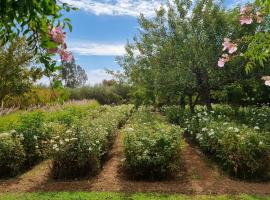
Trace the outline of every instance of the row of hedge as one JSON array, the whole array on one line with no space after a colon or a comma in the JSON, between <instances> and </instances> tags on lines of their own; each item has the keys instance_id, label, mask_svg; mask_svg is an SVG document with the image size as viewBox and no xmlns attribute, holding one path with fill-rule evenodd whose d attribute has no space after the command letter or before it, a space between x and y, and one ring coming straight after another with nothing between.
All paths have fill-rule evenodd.
<instances>
[{"instance_id":1,"label":"row of hedge","mask_svg":"<svg viewBox=\"0 0 270 200\"><path fill-rule=\"evenodd\" d=\"M180 128L174 125L171 125L165 122L163 118L152 113L146 109L143 108L136 112L133 116L124 130L124 142L125 164L129 172L137 177L154 179L155 178L162 178L166 177L174 172L178 169L180 156L182 136L182 132Z\"/></svg>"},{"instance_id":2,"label":"row of hedge","mask_svg":"<svg viewBox=\"0 0 270 200\"><path fill-rule=\"evenodd\" d=\"M164 108L164 113L173 121L176 112L184 113L185 118L177 118L178 123L180 122L185 129L188 136L196 142L206 154L214 158L223 168L226 171L232 175L241 178L248 179L253 178L268 179L270 176L270 142L269 133L261 130L257 127L249 126L242 124L233 122L233 120L228 117L227 109L222 113L220 107L218 111L207 112L203 107L199 107L196 111L196 113L192 115L187 111L177 111L172 109ZM254 113L253 118L257 117Z\"/></svg>"},{"instance_id":3,"label":"row of hedge","mask_svg":"<svg viewBox=\"0 0 270 200\"><path fill-rule=\"evenodd\" d=\"M11 122L9 128L13 130L11 130L0 133L0 177L6 177L15 176L25 170L30 168L39 162L49 157L51 152L49 145L49 141L54 137L53 133L51 130L51 123L59 123L61 120L67 124L73 120L74 122L76 116L80 117L92 114L94 116L98 110L99 104L95 102L90 103L85 105L70 106L62 110L58 110L57 112L50 112L51 116L45 112L38 111L27 113L21 115L17 117L16 123ZM8 121L5 123L9 123Z\"/></svg>"},{"instance_id":4,"label":"row of hedge","mask_svg":"<svg viewBox=\"0 0 270 200\"><path fill-rule=\"evenodd\" d=\"M67 126L59 124L51 127L55 137L50 141L53 152L53 160L52 171L55 178L65 179L68 178L76 178L95 174L100 170L104 156L108 153L117 130L128 119L133 107L129 105L122 105L124 106L109 107L94 119L87 116L78 120L73 122L72 126Z\"/></svg>"}]
</instances>

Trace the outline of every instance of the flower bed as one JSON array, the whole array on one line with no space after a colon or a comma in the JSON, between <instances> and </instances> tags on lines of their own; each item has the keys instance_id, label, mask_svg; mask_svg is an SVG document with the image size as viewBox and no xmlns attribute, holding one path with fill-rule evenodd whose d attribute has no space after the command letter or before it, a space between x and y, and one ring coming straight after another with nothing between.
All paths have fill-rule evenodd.
<instances>
[{"instance_id":1,"label":"flower bed","mask_svg":"<svg viewBox=\"0 0 270 200\"><path fill-rule=\"evenodd\" d=\"M54 126L54 133L55 137L51 140L51 144L53 151L53 162L52 169L54 178L76 178L88 175L95 175L100 169L102 165L102 160L109 150L113 140L114 135L116 134L116 130L126 121L133 107L123 105L125 106L109 107L96 118L87 117L74 121L71 127L66 127L62 125Z\"/></svg>"},{"instance_id":2,"label":"flower bed","mask_svg":"<svg viewBox=\"0 0 270 200\"><path fill-rule=\"evenodd\" d=\"M128 169L131 173L133 175L144 178L163 178L175 172L178 168L181 148L180 149L181 137L181 129L176 126L167 124L163 119L150 113L148 110L142 109L133 115L127 126L124 130L124 141L125 163Z\"/></svg>"},{"instance_id":3,"label":"flower bed","mask_svg":"<svg viewBox=\"0 0 270 200\"><path fill-rule=\"evenodd\" d=\"M270 138L268 137L266 132L259 132L245 125L240 125L233 122L226 122L223 115L219 115L218 119L214 113L208 113L202 109L192 117L186 120L185 124L186 130L191 137L197 142L204 152L216 159L220 165L232 175L242 178L266 178L270 176Z\"/></svg>"},{"instance_id":4,"label":"flower bed","mask_svg":"<svg viewBox=\"0 0 270 200\"><path fill-rule=\"evenodd\" d=\"M39 162L47 158L51 155L50 141L54 137L53 132L51 126L54 125L57 127L61 125L68 128L68 124L85 116L95 115L102 109L98 110L99 105L95 102L91 102L90 104L86 105L78 106L80 105L73 106L69 106L63 109L56 112L50 112L51 116L45 112L39 111L30 112L22 114L18 117L17 122L10 127L15 129L11 131L7 131L4 133L0 133L1 140L0 143L0 156L1 160L0 167L0 176L4 176L7 177L11 176L15 176L22 172L23 170L28 169Z\"/></svg>"}]
</instances>

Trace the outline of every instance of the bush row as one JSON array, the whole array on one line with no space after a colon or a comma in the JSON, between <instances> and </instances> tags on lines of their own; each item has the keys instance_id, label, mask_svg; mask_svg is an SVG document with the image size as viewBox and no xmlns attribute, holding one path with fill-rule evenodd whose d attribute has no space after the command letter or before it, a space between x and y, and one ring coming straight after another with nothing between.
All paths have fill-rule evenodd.
<instances>
[{"instance_id":1,"label":"bush row","mask_svg":"<svg viewBox=\"0 0 270 200\"><path fill-rule=\"evenodd\" d=\"M24 114L18 117L15 124L14 124L9 127L14 129L0 133L1 140L0 141L0 156L1 160L0 169L0 177L5 177L14 176L26 169L28 169L39 162L49 157L51 152L49 145L48 145L53 136L53 132L51 130L51 123L55 123L59 121L69 122L73 120L75 114L80 117L81 116L88 115L91 113L95 113L98 106L97 102L93 102L88 105L81 106L85 109L80 108L80 106L73 107L73 106L67 108L63 110L59 110L53 114L55 116L50 116L44 112L38 111L33 112ZM72 119L67 119L69 115Z\"/></svg>"},{"instance_id":2,"label":"bush row","mask_svg":"<svg viewBox=\"0 0 270 200\"><path fill-rule=\"evenodd\" d=\"M235 176L242 178L269 178L270 174L270 138L268 137L266 132L259 132L247 126L225 121L224 115L217 115L220 117L215 117L214 110L211 114L203 110L201 110L185 121L186 132L197 142L204 152L215 158L226 171Z\"/></svg>"},{"instance_id":3,"label":"bush row","mask_svg":"<svg viewBox=\"0 0 270 200\"><path fill-rule=\"evenodd\" d=\"M75 120L72 124L72 126L66 126L59 124L56 126L51 126L55 136L50 142L53 153L53 160L52 171L55 178L65 179L82 177L88 175L94 175L100 170L104 156L109 150L117 130L127 119L133 107L128 105L122 105L124 106L109 107L97 117L93 119L92 117L87 116L79 120Z\"/></svg>"},{"instance_id":4,"label":"bush row","mask_svg":"<svg viewBox=\"0 0 270 200\"><path fill-rule=\"evenodd\" d=\"M124 130L124 143L125 161L127 169L134 175L138 177L147 178L163 178L171 174L176 171L179 165L179 161L181 148L180 149L181 137L181 129L176 126L167 124L162 117L156 115L145 109L141 109L135 113Z\"/></svg>"}]
</instances>

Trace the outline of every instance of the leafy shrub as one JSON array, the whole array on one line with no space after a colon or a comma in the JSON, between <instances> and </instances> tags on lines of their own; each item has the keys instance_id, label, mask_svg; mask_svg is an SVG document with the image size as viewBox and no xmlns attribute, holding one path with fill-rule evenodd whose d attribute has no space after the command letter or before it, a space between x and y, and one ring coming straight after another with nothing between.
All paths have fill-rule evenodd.
<instances>
[{"instance_id":1,"label":"leafy shrub","mask_svg":"<svg viewBox=\"0 0 270 200\"><path fill-rule=\"evenodd\" d=\"M42 106L53 103L62 103L68 100L70 95L68 90L63 88L60 88L54 89L54 91L49 88L34 88L30 91L17 96L7 96L4 100L4 107L8 108L11 107L18 107L21 109L25 109L34 106Z\"/></svg>"},{"instance_id":2,"label":"leafy shrub","mask_svg":"<svg viewBox=\"0 0 270 200\"><path fill-rule=\"evenodd\" d=\"M183 124L185 120L185 119L189 117L190 113L186 108L186 110L182 108L180 107L182 106L166 106L162 107L162 112L168 119L171 123L179 124Z\"/></svg>"},{"instance_id":3,"label":"leafy shrub","mask_svg":"<svg viewBox=\"0 0 270 200\"><path fill-rule=\"evenodd\" d=\"M8 177L15 176L21 172L25 159L25 154L24 149L21 143L22 138L19 136L13 136L14 131L6 133L0 133L0 177Z\"/></svg>"},{"instance_id":4,"label":"leafy shrub","mask_svg":"<svg viewBox=\"0 0 270 200\"><path fill-rule=\"evenodd\" d=\"M217 116L213 110L212 114L202 110L186 121L186 129L193 139L195 139L199 145L207 154L212 156L220 163L223 168L233 175L242 178L267 178L270 174L270 140L266 133L261 133L245 125L240 125L233 122L225 122L226 116L219 114Z\"/></svg>"},{"instance_id":5,"label":"leafy shrub","mask_svg":"<svg viewBox=\"0 0 270 200\"><path fill-rule=\"evenodd\" d=\"M163 120L146 110L141 110L134 114L128 125L123 132L125 133L124 140L124 149L126 160L126 165L133 175L144 178L162 178L172 173L177 169L180 156L181 129L173 125L169 125Z\"/></svg>"},{"instance_id":6,"label":"leafy shrub","mask_svg":"<svg viewBox=\"0 0 270 200\"><path fill-rule=\"evenodd\" d=\"M85 116L98 115L101 111L107 108L98 109L100 104L92 100L90 103L79 105L70 105L63 107L57 108L53 111L45 112L45 111L23 112L25 113L19 112L0 117L0 128L1 132L13 129L12 134L12 138L10 133L0 134L0 157L1 161L0 166L0 176L12 176L16 175L22 171L22 169L27 169L42 160L48 158L51 154L50 142L55 133L56 128L63 130L72 125L74 121Z\"/></svg>"},{"instance_id":7,"label":"leafy shrub","mask_svg":"<svg viewBox=\"0 0 270 200\"><path fill-rule=\"evenodd\" d=\"M44 125L45 121L43 113L38 111L39 112L34 112L29 114L25 114L20 117L19 124L17 128L16 126L16 134L24 136L23 137L22 142L26 155L26 166L30 167L44 159L47 158L49 151L48 145L47 144L50 139L50 133L46 132L45 129Z\"/></svg>"},{"instance_id":8,"label":"leafy shrub","mask_svg":"<svg viewBox=\"0 0 270 200\"><path fill-rule=\"evenodd\" d=\"M67 127L63 128L62 126L58 127L54 126L56 129L53 131L55 136L51 141L53 152L53 176L56 178L73 178L96 174L100 169L102 164L102 160L109 150L117 129L123 124L131 112L132 106L120 106L118 107L109 107L104 111L100 113L97 118L87 116L77 120L75 120L71 127Z\"/></svg>"},{"instance_id":9,"label":"leafy shrub","mask_svg":"<svg viewBox=\"0 0 270 200\"><path fill-rule=\"evenodd\" d=\"M120 104L128 101L128 97L129 87L125 85L117 84L115 84L111 86L109 85L96 85L92 87L89 86L80 88L70 89L70 99L80 100L83 99L94 99L98 101L100 103L104 105L105 104Z\"/></svg>"},{"instance_id":10,"label":"leafy shrub","mask_svg":"<svg viewBox=\"0 0 270 200\"><path fill-rule=\"evenodd\" d=\"M96 101L91 101L91 102L86 104L80 105L70 105L66 107L60 112L53 112L51 115L47 116L47 121L54 122L58 122L63 123L66 125L71 126L74 120L78 119L76 118L81 118L86 116L95 114L97 114L92 112L96 111L98 112L97 108L98 109L106 109L103 107L104 108L100 108L100 106L98 102Z\"/></svg>"}]
</instances>

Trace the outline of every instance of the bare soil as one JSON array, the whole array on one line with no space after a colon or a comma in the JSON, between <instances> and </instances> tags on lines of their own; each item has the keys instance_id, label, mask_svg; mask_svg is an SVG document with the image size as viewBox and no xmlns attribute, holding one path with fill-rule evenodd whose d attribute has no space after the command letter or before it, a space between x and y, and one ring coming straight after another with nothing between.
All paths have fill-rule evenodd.
<instances>
[{"instance_id":1,"label":"bare soil","mask_svg":"<svg viewBox=\"0 0 270 200\"><path fill-rule=\"evenodd\" d=\"M131 192L147 192L170 193L193 194L252 194L263 195L270 194L270 182L258 183L235 180L222 173L215 164L208 160L203 154L190 144L186 143L181 156L182 163L179 171L174 177L169 180L157 181L152 181L132 180L127 177L123 168L123 161L124 157L123 152L122 135L120 132L117 136L111 152L108 156L108 159L105 163L101 172L95 177L83 180L63 181L56 181L50 178L50 167L51 161L45 161L28 172L16 178L7 180L0 180L0 193L7 192L19 192L74 191L97 191L120 192L128 193Z\"/></svg>"}]
</instances>

